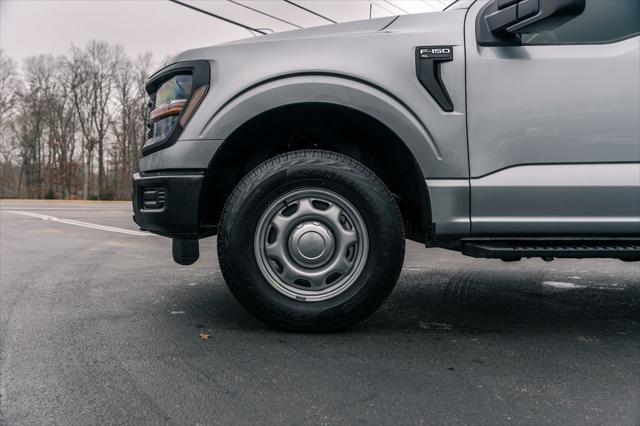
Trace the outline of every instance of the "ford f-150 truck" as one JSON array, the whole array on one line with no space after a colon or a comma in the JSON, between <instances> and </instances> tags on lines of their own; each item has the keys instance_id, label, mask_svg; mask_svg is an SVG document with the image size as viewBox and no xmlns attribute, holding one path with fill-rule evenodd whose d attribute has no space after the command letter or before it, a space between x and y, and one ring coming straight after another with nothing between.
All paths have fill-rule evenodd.
<instances>
[{"instance_id":1,"label":"ford f-150 truck","mask_svg":"<svg viewBox=\"0 0 640 426\"><path fill-rule=\"evenodd\" d=\"M242 305L260 319L280 328L305 331L334 330L348 326L372 314L392 291L402 267L406 239L457 251L470 256L503 260L606 257L628 261L640 260L640 0L459 0L441 12L381 18L273 34L185 52L150 77L146 87L149 97L148 137L133 185L134 219L141 229L172 238L174 261L187 265L199 259L199 239L216 235L220 267L228 287Z\"/></svg>"}]
</instances>

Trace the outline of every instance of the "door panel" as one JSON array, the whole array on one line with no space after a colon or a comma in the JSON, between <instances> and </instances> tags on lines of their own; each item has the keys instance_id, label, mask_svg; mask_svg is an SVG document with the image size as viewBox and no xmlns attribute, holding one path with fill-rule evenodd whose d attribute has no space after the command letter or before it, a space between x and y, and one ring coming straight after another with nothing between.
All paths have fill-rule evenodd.
<instances>
[{"instance_id":1,"label":"door panel","mask_svg":"<svg viewBox=\"0 0 640 426\"><path fill-rule=\"evenodd\" d=\"M608 45L495 47L480 47L468 50L468 99L470 164L472 177L485 175L508 166L537 163L566 163L628 161L640 161L640 118L639 37Z\"/></svg>"},{"instance_id":2,"label":"door panel","mask_svg":"<svg viewBox=\"0 0 640 426\"><path fill-rule=\"evenodd\" d=\"M605 44L505 46L478 46L475 40L475 17L487 1L478 1L469 12L466 29L468 134L470 163L472 234L617 234L640 233L640 88L640 36Z\"/></svg>"}]
</instances>

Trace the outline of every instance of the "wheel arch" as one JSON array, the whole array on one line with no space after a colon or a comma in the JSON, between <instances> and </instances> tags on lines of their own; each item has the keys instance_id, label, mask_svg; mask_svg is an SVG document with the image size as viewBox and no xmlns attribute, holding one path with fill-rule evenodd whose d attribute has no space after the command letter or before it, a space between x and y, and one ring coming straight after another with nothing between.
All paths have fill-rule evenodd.
<instances>
[{"instance_id":1,"label":"wheel arch","mask_svg":"<svg viewBox=\"0 0 640 426\"><path fill-rule=\"evenodd\" d=\"M262 80L250 86L238 90L226 100L213 103L196 114L194 126L190 126L185 130L184 139L226 140L252 118L275 108L301 103L326 103L339 105L360 111L383 123L401 139L417 161L424 176L429 176L443 165L441 149L447 147L440 147L430 132L426 123L401 99L382 86L355 76L330 72L313 72L309 71L280 75ZM212 90L214 96L215 86Z\"/></svg>"},{"instance_id":2,"label":"wheel arch","mask_svg":"<svg viewBox=\"0 0 640 426\"><path fill-rule=\"evenodd\" d=\"M349 156L361 162L374 171L395 195L402 211L408 238L423 242L431 236L431 207L424 175L430 164L441 161L440 155L427 128L413 112L397 98L383 89L355 78L323 74L304 74L281 77L257 84L242 91L222 105L206 124L199 136L205 139L225 140L209 163L201 198L201 216L203 224L215 227L227 196L243 176L260 163L275 155L292 150L309 148L330 150Z\"/></svg>"},{"instance_id":3,"label":"wheel arch","mask_svg":"<svg viewBox=\"0 0 640 426\"><path fill-rule=\"evenodd\" d=\"M206 174L201 196L200 213L203 224L215 227L228 196L243 177L259 164L276 155L301 149L322 149L346 155L362 163L373 171L385 184L394 195L402 213L408 239L424 242L431 236L431 210L427 186L416 160L403 142L384 124L360 111L340 105L324 103L297 103L268 110L248 120L227 138L212 160Z\"/></svg>"}]
</instances>

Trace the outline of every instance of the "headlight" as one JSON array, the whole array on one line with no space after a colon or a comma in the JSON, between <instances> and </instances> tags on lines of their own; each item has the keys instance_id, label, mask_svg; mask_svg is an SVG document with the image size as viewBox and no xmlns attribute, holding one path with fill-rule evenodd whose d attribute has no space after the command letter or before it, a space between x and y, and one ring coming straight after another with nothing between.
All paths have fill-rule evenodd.
<instances>
[{"instance_id":1,"label":"headlight","mask_svg":"<svg viewBox=\"0 0 640 426\"><path fill-rule=\"evenodd\" d=\"M155 107L149 112L149 120L152 126L152 137L154 141L161 141L168 138L178 122L178 117L182 112L191 94L192 84L192 75L177 75L162 83L155 95Z\"/></svg>"},{"instance_id":2,"label":"headlight","mask_svg":"<svg viewBox=\"0 0 640 426\"><path fill-rule=\"evenodd\" d=\"M153 150L159 149L174 143L197 109L208 91L209 85L209 64L205 61L194 61L183 63L177 63L161 71L150 79L146 86L147 91L150 95L148 121L148 136L142 152L146 154Z\"/></svg>"}]
</instances>

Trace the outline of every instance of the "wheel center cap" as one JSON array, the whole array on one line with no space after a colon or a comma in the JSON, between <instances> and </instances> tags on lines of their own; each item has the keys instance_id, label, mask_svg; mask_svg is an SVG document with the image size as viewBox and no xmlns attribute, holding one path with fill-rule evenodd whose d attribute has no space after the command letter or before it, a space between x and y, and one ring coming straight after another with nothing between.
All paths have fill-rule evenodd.
<instances>
[{"instance_id":1,"label":"wheel center cap","mask_svg":"<svg viewBox=\"0 0 640 426\"><path fill-rule=\"evenodd\" d=\"M289 240L289 253L294 260L302 266L309 268L317 267L323 264L332 256L334 249L334 238L332 233L326 226L319 222L315 221L308 221L300 224L292 231Z\"/></svg>"},{"instance_id":2,"label":"wheel center cap","mask_svg":"<svg viewBox=\"0 0 640 426\"><path fill-rule=\"evenodd\" d=\"M299 238L298 243L298 249L301 255L308 259L315 259L322 255L325 250L326 244L324 238L318 232L310 231L305 233Z\"/></svg>"}]
</instances>

